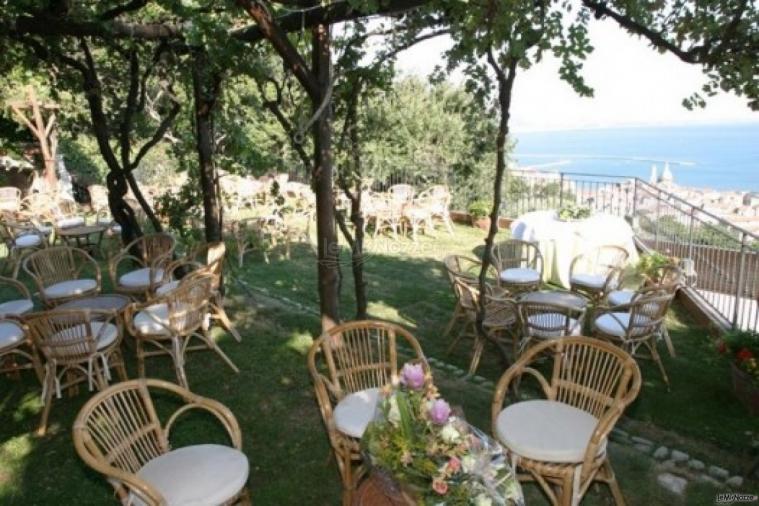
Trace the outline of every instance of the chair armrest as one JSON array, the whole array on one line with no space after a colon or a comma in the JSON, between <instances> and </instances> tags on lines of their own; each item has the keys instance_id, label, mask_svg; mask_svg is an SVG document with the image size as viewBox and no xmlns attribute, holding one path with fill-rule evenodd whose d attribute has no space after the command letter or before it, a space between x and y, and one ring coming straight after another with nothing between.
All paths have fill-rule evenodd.
<instances>
[{"instance_id":1,"label":"chair armrest","mask_svg":"<svg viewBox=\"0 0 759 506\"><path fill-rule=\"evenodd\" d=\"M535 369L527 365L532 358L532 354L528 353L524 355L506 371L496 385L493 400L491 406L491 430L494 435L498 415L503 409L506 396L512 383L521 378L522 375L527 374L533 376L538 382L547 398L553 398L553 394L551 386L542 374Z\"/></svg>"},{"instance_id":2,"label":"chair armrest","mask_svg":"<svg viewBox=\"0 0 759 506\"><path fill-rule=\"evenodd\" d=\"M79 268L75 272L75 277L78 278L83 270L87 264L91 265L94 269L97 285L98 293L101 289L102 283L102 279L101 270L99 265L95 259L85 251L78 249L74 249L74 253L80 256L84 261L80 264Z\"/></svg>"},{"instance_id":3,"label":"chair armrest","mask_svg":"<svg viewBox=\"0 0 759 506\"><path fill-rule=\"evenodd\" d=\"M11 286L15 288L23 297L23 298L30 299L32 298L31 294L26 286L18 280L11 278L0 276L0 284L6 284Z\"/></svg>"},{"instance_id":4,"label":"chair armrest","mask_svg":"<svg viewBox=\"0 0 759 506\"><path fill-rule=\"evenodd\" d=\"M126 260L131 260L145 268L144 262L141 259L134 255L130 254L128 250L124 250L110 259L108 266L109 277L110 277L114 287L118 286L118 269L122 262Z\"/></svg>"},{"instance_id":5,"label":"chair armrest","mask_svg":"<svg viewBox=\"0 0 759 506\"><path fill-rule=\"evenodd\" d=\"M187 412L194 409L201 409L213 415L226 430L234 447L238 450L242 450L242 435L239 424L231 410L221 403L212 399L196 395L188 391L182 393L182 396L187 403L172 414L164 427L164 432L167 440L169 439L171 430L178 417Z\"/></svg>"}]
</instances>

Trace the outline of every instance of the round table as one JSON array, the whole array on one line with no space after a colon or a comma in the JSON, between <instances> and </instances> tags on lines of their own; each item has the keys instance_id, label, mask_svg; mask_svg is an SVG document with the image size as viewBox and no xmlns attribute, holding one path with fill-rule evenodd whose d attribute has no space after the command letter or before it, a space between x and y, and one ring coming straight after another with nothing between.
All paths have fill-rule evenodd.
<instances>
[{"instance_id":1,"label":"round table","mask_svg":"<svg viewBox=\"0 0 759 506\"><path fill-rule=\"evenodd\" d=\"M587 298L575 293L566 291L560 291L541 290L521 294L516 298L520 301L531 302L541 304L541 303L552 304L568 307L574 309L581 310L586 308L589 302Z\"/></svg>"},{"instance_id":2,"label":"round table","mask_svg":"<svg viewBox=\"0 0 759 506\"><path fill-rule=\"evenodd\" d=\"M586 219L573 221L564 221L557 219L555 210L527 212L511 224L511 234L513 238L537 243L543 257L544 265L543 280L566 288L570 287L570 267L573 259L584 252L603 245L613 245L623 247L628 253L628 264L637 263L638 255L634 240L634 231L624 219L609 214L599 213Z\"/></svg>"},{"instance_id":3,"label":"round table","mask_svg":"<svg viewBox=\"0 0 759 506\"><path fill-rule=\"evenodd\" d=\"M67 245L87 250L94 256L95 252L100 253L100 247L104 233L109 227L99 224L94 225L84 225L65 228L58 230L58 234ZM97 234L97 239L93 242L90 237Z\"/></svg>"},{"instance_id":4,"label":"round table","mask_svg":"<svg viewBox=\"0 0 759 506\"><path fill-rule=\"evenodd\" d=\"M115 313L120 321L124 310L132 301L129 297L117 294L102 294L73 299L57 306L56 309L85 309L105 311L111 311ZM96 314L92 319L98 319Z\"/></svg>"}]
</instances>

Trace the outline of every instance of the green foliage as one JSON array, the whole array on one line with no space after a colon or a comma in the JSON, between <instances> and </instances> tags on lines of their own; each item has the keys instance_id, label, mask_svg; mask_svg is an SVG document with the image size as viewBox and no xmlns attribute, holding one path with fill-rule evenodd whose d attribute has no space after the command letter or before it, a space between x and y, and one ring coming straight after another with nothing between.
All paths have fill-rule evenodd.
<instances>
[{"instance_id":1,"label":"green foliage","mask_svg":"<svg viewBox=\"0 0 759 506\"><path fill-rule=\"evenodd\" d=\"M590 208L582 206L578 206L572 203L570 203L562 207L557 210L557 216L559 220L568 221L585 219L591 216L592 212Z\"/></svg>"},{"instance_id":2,"label":"green foliage","mask_svg":"<svg viewBox=\"0 0 759 506\"><path fill-rule=\"evenodd\" d=\"M478 219L486 217L490 212L492 208L492 203L487 201L482 200L478 200L471 203L468 208L468 212L474 219Z\"/></svg>"},{"instance_id":3,"label":"green foliage","mask_svg":"<svg viewBox=\"0 0 759 506\"><path fill-rule=\"evenodd\" d=\"M759 385L759 333L747 330L732 330L724 335L719 345L719 351L730 359L739 368L749 374L756 384Z\"/></svg>"}]
</instances>

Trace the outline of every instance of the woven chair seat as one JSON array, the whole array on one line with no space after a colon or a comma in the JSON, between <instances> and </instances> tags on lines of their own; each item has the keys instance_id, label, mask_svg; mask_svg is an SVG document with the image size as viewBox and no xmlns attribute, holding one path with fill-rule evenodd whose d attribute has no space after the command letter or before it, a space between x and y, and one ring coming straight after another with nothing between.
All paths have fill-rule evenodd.
<instances>
[{"instance_id":1,"label":"woven chair seat","mask_svg":"<svg viewBox=\"0 0 759 506\"><path fill-rule=\"evenodd\" d=\"M165 303L158 303L147 307L136 314L133 320L134 327L140 334L148 336L167 336L171 335L170 326L170 322L168 312L168 305ZM177 307L174 311L178 314L181 313L181 307Z\"/></svg>"},{"instance_id":2,"label":"woven chair seat","mask_svg":"<svg viewBox=\"0 0 759 506\"><path fill-rule=\"evenodd\" d=\"M15 346L24 339L24 331L20 326L12 322L6 321L0 323L0 350L6 348Z\"/></svg>"},{"instance_id":3,"label":"woven chair seat","mask_svg":"<svg viewBox=\"0 0 759 506\"><path fill-rule=\"evenodd\" d=\"M609 293L607 297L607 301L609 305L614 306L625 305L630 304L636 292L632 290L616 290Z\"/></svg>"},{"instance_id":4,"label":"woven chair seat","mask_svg":"<svg viewBox=\"0 0 759 506\"><path fill-rule=\"evenodd\" d=\"M153 276L152 283L150 279L151 269L152 268L146 267L131 271L123 275L119 279L119 285L128 288L138 288L149 287L150 285L159 283L163 277L164 274L163 269L157 269L153 270Z\"/></svg>"},{"instance_id":5,"label":"woven chair seat","mask_svg":"<svg viewBox=\"0 0 759 506\"><path fill-rule=\"evenodd\" d=\"M98 337L97 350L102 350L110 346L118 338L118 330L115 325L108 323L94 321L90 323L93 336ZM80 335L87 334L85 324L79 324L53 334L49 339L53 342L63 342L75 335L78 341Z\"/></svg>"},{"instance_id":6,"label":"woven chair seat","mask_svg":"<svg viewBox=\"0 0 759 506\"><path fill-rule=\"evenodd\" d=\"M174 291L180 284L180 280L174 280L167 282L156 288L156 295L161 296L169 293Z\"/></svg>"},{"instance_id":7,"label":"woven chair seat","mask_svg":"<svg viewBox=\"0 0 759 506\"><path fill-rule=\"evenodd\" d=\"M53 299L76 296L89 292L97 288L97 281L93 279L86 279L69 280L60 282L44 288L44 293L47 298Z\"/></svg>"},{"instance_id":8,"label":"woven chair seat","mask_svg":"<svg viewBox=\"0 0 759 506\"><path fill-rule=\"evenodd\" d=\"M510 268L500 272L500 278L504 283L521 284L525 284L538 283L540 280L540 274L536 270L528 268Z\"/></svg>"},{"instance_id":9,"label":"woven chair seat","mask_svg":"<svg viewBox=\"0 0 759 506\"><path fill-rule=\"evenodd\" d=\"M225 504L237 496L245 486L249 475L249 464L245 455L238 450L225 446L210 444L204 444L184 447L166 453L148 462L136 474L155 488L165 500L167 506L205 506ZM146 504L132 493L126 503L136 505Z\"/></svg>"},{"instance_id":10,"label":"woven chair seat","mask_svg":"<svg viewBox=\"0 0 759 506\"><path fill-rule=\"evenodd\" d=\"M581 273L577 274L573 274L570 278L570 285L577 285L590 288L596 290L601 290L606 282L606 277L601 275L586 274Z\"/></svg>"},{"instance_id":11,"label":"woven chair seat","mask_svg":"<svg viewBox=\"0 0 759 506\"><path fill-rule=\"evenodd\" d=\"M29 299L18 299L0 303L0 319L9 316L18 316L26 313L32 310L34 306L33 301Z\"/></svg>"},{"instance_id":12,"label":"woven chair seat","mask_svg":"<svg viewBox=\"0 0 759 506\"><path fill-rule=\"evenodd\" d=\"M379 394L379 388L371 388L347 395L337 404L334 410L334 420L336 428L342 433L348 436L356 438L361 438L367 426L375 417Z\"/></svg>"},{"instance_id":13,"label":"woven chair seat","mask_svg":"<svg viewBox=\"0 0 759 506\"><path fill-rule=\"evenodd\" d=\"M80 217L72 217L64 218L57 220L56 225L59 228L65 229L66 228L71 228L85 225L85 218L78 216Z\"/></svg>"},{"instance_id":14,"label":"woven chair seat","mask_svg":"<svg viewBox=\"0 0 759 506\"><path fill-rule=\"evenodd\" d=\"M599 330L604 334L621 338L625 336L630 325L630 313L624 312L613 312L604 314L594 320L594 327ZM639 314L637 318L639 325L645 325L646 321L651 321L644 316ZM642 335L648 330L645 326L638 331L634 329L633 335L638 334Z\"/></svg>"},{"instance_id":15,"label":"woven chair seat","mask_svg":"<svg viewBox=\"0 0 759 506\"><path fill-rule=\"evenodd\" d=\"M497 418L496 431L498 437L512 453L533 460L555 463L579 463L583 461L588 444L599 420L587 412L564 403L547 400L530 400L509 405L501 411ZM597 456L603 455L606 448L605 440L599 447Z\"/></svg>"},{"instance_id":16,"label":"woven chair seat","mask_svg":"<svg viewBox=\"0 0 759 506\"><path fill-rule=\"evenodd\" d=\"M15 238L14 242L16 247L21 248L27 248L39 246L42 242L40 236L36 234L27 234Z\"/></svg>"},{"instance_id":17,"label":"woven chair seat","mask_svg":"<svg viewBox=\"0 0 759 506\"><path fill-rule=\"evenodd\" d=\"M533 337L548 339L562 337L566 335L578 336L581 335L582 325L577 319L569 318L568 323L569 335L563 330L552 330L536 328L538 326L543 326L548 327L550 322L556 322L557 320L565 318L563 314L557 313L532 314L527 318L529 325L529 334Z\"/></svg>"}]
</instances>

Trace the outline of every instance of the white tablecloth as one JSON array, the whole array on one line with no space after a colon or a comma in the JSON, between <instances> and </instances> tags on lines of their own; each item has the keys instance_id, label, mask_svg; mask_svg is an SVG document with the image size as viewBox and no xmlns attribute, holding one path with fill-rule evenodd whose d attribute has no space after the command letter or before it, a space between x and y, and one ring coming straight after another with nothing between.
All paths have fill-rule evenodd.
<instances>
[{"instance_id":1,"label":"white tablecloth","mask_svg":"<svg viewBox=\"0 0 759 506\"><path fill-rule=\"evenodd\" d=\"M572 260L584 252L603 245L613 245L625 248L629 252L628 265L638 262L638 254L634 244L634 231L624 219L606 214L596 214L584 220L574 221L561 221L556 218L556 211L551 210L531 212L521 216L511 224L512 238L533 242L537 242L544 259L544 281L551 282L569 289L569 271Z\"/></svg>"}]
</instances>

